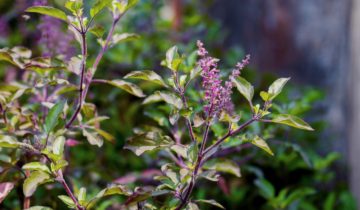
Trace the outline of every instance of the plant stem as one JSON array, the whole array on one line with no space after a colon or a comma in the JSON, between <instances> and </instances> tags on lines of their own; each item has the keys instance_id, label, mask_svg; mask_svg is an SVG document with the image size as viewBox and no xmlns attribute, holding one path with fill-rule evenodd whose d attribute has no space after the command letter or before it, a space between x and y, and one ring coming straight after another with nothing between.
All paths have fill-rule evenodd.
<instances>
[{"instance_id":1,"label":"plant stem","mask_svg":"<svg viewBox=\"0 0 360 210\"><path fill-rule=\"evenodd\" d=\"M58 172L57 182L58 180L63 186L66 192L73 201L75 204L78 210L85 210L85 207L81 206L77 199L76 198L68 185L63 177L62 171L60 169Z\"/></svg>"},{"instance_id":2,"label":"plant stem","mask_svg":"<svg viewBox=\"0 0 360 210\"><path fill-rule=\"evenodd\" d=\"M237 134L243 129L249 125L253 122L257 120L259 120L255 117L254 117L247 121L243 124L237 129L235 131L231 131L231 130L224 136L216 141L215 144L212 145L205 150L204 155L206 154L213 149L218 146L229 137L233 136Z\"/></svg>"},{"instance_id":3,"label":"plant stem","mask_svg":"<svg viewBox=\"0 0 360 210\"><path fill-rule=\"evenodd\" d=\"M201 144L200 149L198 153L197 161L196 161L194 170L191 177L191 180L188 187L185 192L185 194L180 204L176 209L177 210L179 210L183 208L188 202L191 194L195 186L196 177L200 168L203 157L204 154L203 154L206 144L208 136L210 125L208 122L206 125L206 128L204 134L203 140Z\"/></svg>"},{"instance_id":4,"label":"plant stem","mask_svg":"<svg viewBox=\"0 0 360 210\"><path fill-rule=\"evenodd\" d=\"M186 110L187 108L188 110L188 106L185 94L185 88L183 88L180 86L179 79L179 75L177 71L174 76L175 80L175 83L177 87L177 90L174 90L178 92L181 97L181 99ZM193 143L196 140L194 134L193 129L191 125L191 122L189 118L186 118L186 125L188 129L191 140Z\"/></svg>"},{"instance_id":5,"label":"plant stem","mask_svg":"<svg viewBox=\"0 0 360 210\"><path fill-rule=\"evenodd\" d=\"M74 113L65 127L68 128L70 127L77 117L77 116L81 110L83 102L83 91L84 77L86 69L86 63L87 51L86 32L82 31L81 33L82 43L82 53L81 70L81 74L79 88L79 93L78 104L76 109Z\"/></svg>"},{"instance_id":6,"label":"plant stem","mask_svg":"<svg viewBox=\"0 0 360 210\"><path fill-rule=\"evenodd\" d=\"M206 160L207 159L203 159L206 154L213 149L218 146L229 137L237 134L242 130L253 122L259 120L258 116L254 116L254 117L247 121L234 131L229 130L229 131L226 135L219 139L212 145L206 149L205 148L208 136L209 128L209 122L206 126L206 127L203 140L201 144L200 151L199 149L198 156L197 161L196 161L194 170L191 177L191 180L188 187L185 192L185 195L182 197L181 202L177 208L176 209L176 210L180 210L184 207L186 206L189 201L190 196L195 186L196 177L198 174L198 172L202 165Z\"/></svg>"},{"instance_id":7,"label":"plant stem","mask_svg":"<svg viewBox=\"0 0 360 210\"><path fill-rule=\"evenodd\" d=\"M95 73L100 62L104 55L104 54L108 48L112 38L113 34L115 30L116 25L119 21L121 17L121 16L118 17L113 19L112 25L108 34L105 42L102 48L98 54L93 64L92 69L93 72L88 76L87 80L87 84L85 84L85 88L83 96L83 100L85 100L88 90L93 80Z\"/></svg>"}]
</instances>

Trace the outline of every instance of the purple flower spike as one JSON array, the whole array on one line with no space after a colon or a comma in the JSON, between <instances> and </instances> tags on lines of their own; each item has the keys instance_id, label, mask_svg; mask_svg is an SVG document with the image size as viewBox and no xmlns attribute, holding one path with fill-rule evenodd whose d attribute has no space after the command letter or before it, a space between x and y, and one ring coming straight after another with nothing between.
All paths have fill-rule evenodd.
<instances>
[{"instance_id":1,"label":"purple flower spike","mask_svg":"<svg viewBox=\"0 0 360 210\"><path fill-rule=\"evenodd\" d=\"M240 75L242 69L243 69L249 64L250 60L250 55L248 55L240 62L236 66L232 73L229 77L229 80L224 82L226 83L222 87L222 81L220 77L220 71L217 67L218 59L208 56L208 51L204 48L204 44L200 41L197 41L198 50L198 54L200 57L198 64L202 70L201 77L202 75L202 87L204 90L204 99L206 103L204 106L204 110L208 117L213 117L218 115L221 111L225 111L232 115L234 108L231 98L233 85L230 78L234 78Z\"/></svg>"}]
</instances>

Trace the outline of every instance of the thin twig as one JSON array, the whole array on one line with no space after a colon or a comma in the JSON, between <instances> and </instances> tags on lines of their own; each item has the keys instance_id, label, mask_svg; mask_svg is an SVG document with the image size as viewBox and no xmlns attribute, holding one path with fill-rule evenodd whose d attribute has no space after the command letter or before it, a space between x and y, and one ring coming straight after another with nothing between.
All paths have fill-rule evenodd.
<instances>
[{"instance_id":1,"label":"thin twig","mask_svg":"<svg viewBox=\"0 0 360 210\"><path fill-rule=\"evenodd\" d=\"M62 184L66 192L73 201L75 204L78 210L84 210L86 209L82 206L80 204L73 193L70 188L66 182L64 178L61 170L60 170L57 172L58 176L56 180Z\"/></svg>"},{"instance_id":2,"label":"thin twig","mask_svg":"<svg viewBox=\"0 0 360 210\"><path fill-rule=\"evenodd\" d=\"M81 75L79 87L79 93L78 104L76 109L74 113L68 122L65 127L68 128L70 127L77 117L77 116L81 110L83 102L83 90L84 78L86 67L87 48L86 38L86 34L83 30L81 33L82 41L82 52L81 71Z\"/></svg>"}]
</instances>

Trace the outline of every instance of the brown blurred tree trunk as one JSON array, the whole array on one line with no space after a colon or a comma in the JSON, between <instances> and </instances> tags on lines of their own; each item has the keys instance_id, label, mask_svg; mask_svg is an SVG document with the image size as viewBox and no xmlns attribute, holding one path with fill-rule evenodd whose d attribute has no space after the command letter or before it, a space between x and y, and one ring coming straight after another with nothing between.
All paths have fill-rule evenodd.
<instances>
[{"instance_id":1,"label":"brown blurred tree trunk","mask_svg":"<svg viewBox=\"0 0 360 210\"><path fill-rule=\"evenodd\" d=\"M181 27L182 21L182 0L173 0L173 3L172 1L174 15L173 20L173 25L172 25L174 30L178 31Z\"/></svg>"}]
</instances>

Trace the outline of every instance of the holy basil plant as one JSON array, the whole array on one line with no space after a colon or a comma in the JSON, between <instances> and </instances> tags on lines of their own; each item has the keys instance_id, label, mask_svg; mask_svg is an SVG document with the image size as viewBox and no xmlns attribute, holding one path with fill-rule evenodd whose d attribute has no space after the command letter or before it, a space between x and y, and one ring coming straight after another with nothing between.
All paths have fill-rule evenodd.
<instances>
[{"instance_id":1,"label":"holy basil plant","mask_svg":"<svg viewBox=\"0 0 360 210\"><path fill-rule=\"evenodd\" d=\"M138 37L136 34L128 33L119 34L115 33L115 28L123 15L138 1L134 0L123 1L111 0L97 0L89 11L85 11L82 0L70 0L66 2L64 10L46 6L34 6L27 9L27 13L35 13L48 16L62 21L73 33L76 40L81 48L81 54L73 57L68 61L60 56L48 57L34 57L29 49L22 47L5 48L0 50L0 60L8 62L24 72L20 81L0 85L0 109L1 115L0 146L2 151L11 150L20 150L16 155L6 156L7 167L18 167L15 163L24 156L28 161L17 168L22 172L23 178L24 209L47 209L49 208L31 205L30 199L39 185L57 182L62 185L66 194L57 196L71 209L89 209L95 206L97 201L103 197L114 194L126 195L130 196L134 193L124 186L111 185L91 198L86 196L86 188L82 187L74 192L66 181L63 171L69 163L64 157L64 147L73 143L71 139L86 138L91 145L102 146L104 140L114 141L114 137L100 128L100 122L107 119L107 117L98 115L95 105L86 101L90 85L100 83L112 85L138 97L144 97L142 90L136 85L122 79L106 80L94 78L98 66L107 50L119 43ZM102 10L110 10L112 20L106 36L104 27L96 24L96 17ZM88 53L89 32L96 37L100 49L96 56ZM11 190L14 183L10 181L6 192L1 193L2 200ZM87 61L91 59L96 59L91 63Z\"/></svg>"},{"instance_id":2,"label":"holy basil plant","mask_svg":"<svg viewBox=\"0 0 360 210\"><path fill-rule=\"evenodd\" d=\"M62 21L72 31L82 53L67 60L61 56L45 57L34 57L32 51L24 47L5 48L0 50L0 60L10 63L23 71L21 81L0 85L0 113L1 118L0 143L1 151L7 151L10 155L2 158L1 162L6 162L5 167L18 169L21 173L22 178L2 184L1 201L11 191L15 181L22 183L24 198L23 209L51 209L47 207L32 205L31 198L38 186L59 183L64 189L64 195L58 195L59 199L71 209L83 210L96 208L97 202L104 197L112 195L120 195L125 197L125 202L121 205L121 209L199 209L198 204L202 203L222 208L221 204L212 199L194 199L192 194L199 180L217 181L220 174L227 173L240 177L240 167L230 159L217 155L222 149L249 143L263 150L270 155L274 155L270 147L258 132L243 132L246 128L259 123L274 123L286 125L305 130L314 130L306 123L297 117L284 113L274 114L270 112L274 101L290 78L280 78L270 85L269 90L260 92L261 104L254 104L254 87L244 78L240 76L242 70L250 63L250 56L246 56L232 71L224 82L222 77L223 73L218 68L218 59L211 57L200 41L197 42L198 50L187 56L180 56L176 47L169 48L162 65L168 69L164 74L170 76L165 79L153 71L147 70L130 72L122 79L107 80L95 78L98 67L106 51L116 44L139 37L131 33L116 34L115 28L123 15L136 4L136 0L98 0L89 10L85 10L82 0L68 0L64 10L42 5L28 8L26 12L50 16ZM74 139L87 139L90 145L102 146L104 140L115 141L115 137L100 128L100 123L108 118L104 116L99 116L95 105L86 101L90 85L100 83L112 85L138 97L145 97L143 91L136 85L128 81L136 79L148 81L160 86L158 90L146 97L143 102L146 115L155 121L134 129L134 136L128 139L125 147L138 155L153 153L166 157L166 162L160 162L162 174L154 177L157 186L141 186L133 189L128 186L115 184L87 197L87 189L83 187L76 188L69 185L64 171L70 160L64 157L65 148L74 144ZM233 102L232 97L235 87L249 105L252 114L248 116L241 116L236 105L242 101ZM109 10L112 20L106 36L104 27L96 24L96 17L102 10ZM95 55L88 53L89 32L96 37L100 51ZM227 132L219 132L219 126L226 128ZM21 158L22 166L15 165Z\"/></svg>"},{"instance_id":3,"label":"holy basil plant","mask_svg":"<svg viewBox=\"0 0 360 210\"><path fill-rule=\"evenodd\" d=\"M239 62L224 82L221 77L221 73L218 67L218 59L211 57L204 47L202 42L198 41L197 56L195 52L188 56L180 56L176 46L168 50L165 59L162 63L169 71L169 78L164 79L153 71L135 71L128 74L124 78L145 80L158 85L162 88L144 99L143 104L148 105L159 102L166 105L153 106L146 112L159 126L151 126L147 125L134 129L135 135L127 141L125 148L130 149L137 155L156 150L166 154L169 162L162 163L161 169L164 174L153 178L161 183L148 195L168 195L159 206L157 201L147 201L146 205L154 209L199 209L198 204L203 203L223 208L221 204L214 200L197 200L192 197L192 193L198 182L202 179L210 181L217 181L220 173L229 173L237 177L241 176L240 169L236 163L225 157L218 157L217 153L224 148L234 147L241 144L250 143L272 156L274 155L270 147L260 134L241 132L252 124L261 123L273 123L282 124L309 131L313 130L308 124L299 118L285 113L272 114L270 110L273 104L273 100L279 95L290 78L281 78L273 82L267 91L260 91L260 97L264 103L260 104L253 104L254 88L246 79L240 76L241 72L251 60L249 55ZM232 100L232 88L236 88L248 103L252 114L245 119L241 119L240 114L236 112L236 104ZM218 133L218 126L225 126L227 133ZM154 111L157 107L159 111Z\"/></svg>"}]
</instances>

